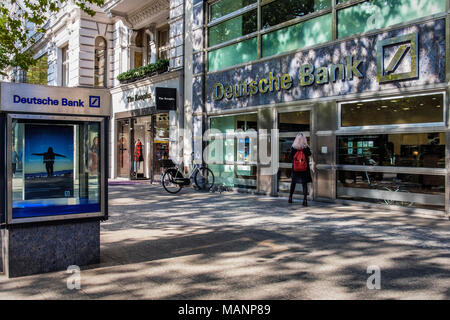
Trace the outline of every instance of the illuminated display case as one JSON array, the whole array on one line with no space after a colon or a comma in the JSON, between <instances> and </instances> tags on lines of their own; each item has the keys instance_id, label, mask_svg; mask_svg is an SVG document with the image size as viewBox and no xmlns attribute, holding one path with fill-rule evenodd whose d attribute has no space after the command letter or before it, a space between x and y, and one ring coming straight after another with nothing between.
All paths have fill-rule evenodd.
<instances>
[{"instance_id":1,"label":"illuminated display case","mask_svg":"<svg viewBox=\"0 0 450 320\"><path fill-rule=\"evenodd\" d=\"M4 200L2 220L8 224L27 223L47 221L88 218L107 219L107 130L110 107L110 97L107 90L98 89L60 88L19 84L1 83L1 130L5 133L2 143L3 160L2 180Z\"/></svg>"}]
</instances>

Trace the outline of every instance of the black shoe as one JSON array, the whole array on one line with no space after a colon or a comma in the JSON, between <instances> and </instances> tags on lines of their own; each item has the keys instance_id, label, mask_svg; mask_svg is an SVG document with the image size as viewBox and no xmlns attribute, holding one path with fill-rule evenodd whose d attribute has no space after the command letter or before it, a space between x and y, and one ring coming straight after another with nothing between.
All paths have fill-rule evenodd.
<instances>
[{"instance_id":1,"label":"black shoe","mask_svg":"<svg viewBox=\"0 0 450 320\"><path fill-rule=\"evenodd\" d=\"M292 197L290 197L288 201L288 203L292 203Z\"/></svg>"},{"instance_id":2,"label":"black shoe","mask_svg":"<svg viewBox=\"0 0 450 320\"><path fill-rule=\"evenodd\" d=\"M308 200L303 200L303 206L307 207L308 206L307 201Z\"/></svg>"}]
</instances>

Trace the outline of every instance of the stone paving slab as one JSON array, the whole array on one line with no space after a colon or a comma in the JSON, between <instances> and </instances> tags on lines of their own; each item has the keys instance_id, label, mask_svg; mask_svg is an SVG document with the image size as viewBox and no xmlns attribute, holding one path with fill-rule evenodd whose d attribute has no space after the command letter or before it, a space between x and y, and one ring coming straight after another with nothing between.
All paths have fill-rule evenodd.
<instances>
[{"instance_id":1,"label":"stone paving slab","mask_svg":"<svg viewBox=\"0 0 450 320\"><path fill-rule=\"evenodd\" d=\"M450 221L443 216L426 216L402 212L336 204L314 203L305 209L299 202L288 204L286 199L234 193L204 193L185 188L177 195L168 194L159 186L142 184L110 186L110 219L101 224L101 264L81 268L81 290L67 290L68 275L65 271L12 279L0 275L0 299L450 299ZM381 290L368 290L366 284L368 276L367 266L377 265L381 271Z\"/></svg>"}]
</instances>

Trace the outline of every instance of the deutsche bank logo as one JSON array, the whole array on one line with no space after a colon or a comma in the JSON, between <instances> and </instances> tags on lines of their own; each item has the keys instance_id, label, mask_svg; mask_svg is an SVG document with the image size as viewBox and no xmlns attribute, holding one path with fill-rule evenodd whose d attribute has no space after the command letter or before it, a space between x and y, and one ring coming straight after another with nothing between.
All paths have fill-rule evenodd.
<instances>
[{"instance_id":1,"label":"deutsche bank logo","mask_svg":"<svg viewBox=\"0 0 450 320\"><path fill-rule=\"evenodd\" d=\"M416 33L405 35L382 40L377 43L377 79L379 83L417 78L419 74L418 65L418 34Z\"/></svg>"},{"instance_id":2,"label":"deutsche bank logo","mask_svg":"<svg viewBox=\"0 0 450 320\"><path fill-rule=\"evenodd\" d=\"M89 107L94 108L100 108L100 96L89 96Z\"/></svg>"}]
</instances>

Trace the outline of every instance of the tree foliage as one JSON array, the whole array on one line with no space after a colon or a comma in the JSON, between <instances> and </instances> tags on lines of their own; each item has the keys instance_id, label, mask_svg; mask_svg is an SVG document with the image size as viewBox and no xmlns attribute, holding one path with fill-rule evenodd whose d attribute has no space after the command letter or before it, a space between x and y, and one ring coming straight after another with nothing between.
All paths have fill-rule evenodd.
<instances>
[{"instance_id":1,"label":"tree foliage","mask_svg":"<svg viewBox=\"0 0 450 320\"><path fill-rule=\"evenodd\" d=\"M27 49L35 43L37 34L45 34L45 25L49 18L59 12L64 3L73 2L69 0L0 0L0 75L6 76L5 70L9 67L17 67L26 71L30 66L34 65L33 53ZM73 0L78 7L92 17L96 12L90 8L93 5L103 6L105 0Z\"/></svg>"}]
</instances>

